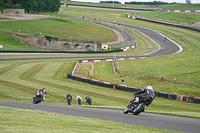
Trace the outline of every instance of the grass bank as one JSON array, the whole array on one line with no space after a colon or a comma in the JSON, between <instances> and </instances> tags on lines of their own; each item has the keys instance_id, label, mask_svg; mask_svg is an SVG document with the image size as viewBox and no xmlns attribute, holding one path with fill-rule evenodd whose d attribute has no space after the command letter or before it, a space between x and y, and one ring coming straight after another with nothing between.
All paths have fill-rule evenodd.
<instances>
[{"instance_id":1,"label":"grass bank","mask_svg":"<svg viewBox=\"0 0 200 133\"><path fill-rule=\"evenodd\" d=\"M124 76L116 75L113 70L113 67L112 62L100 62L98 63L89 64L83 63L85 64L80 64L80 70L79 68L76 74L80 76L89 77L94 79L112 83L121 84L133 87L142 88L143 88L149 85L153 86L155 91L157 91L175 94L180 95L185 95L187 96L200 97L199 88L190 87L190 86L176 84L165 82L160 81L153 79L140 77L128 76ZM143 70L148 71L146 70L152 71L153 68L156 73L154 74L157 74L158 70L158 64L154 64L150 63L156 61L157 58L150 60L152 59L139 59L138 63L139 62L145 62L144 64L140 63L137 65L135 69L136 71ZM123 65L127 66L130 70L134 71L134 63L132 62L136 61L137 63L137 60L128 60L131 62L118 61L116 62L120 62L117 65L122 67ZM176 76L181 75L183 76L183 73L176 72ZM140 68L141 65L145 65L150 67ZM178 67L175 68L171 70L175 72ZM164 71L162 67L161 66L160 71L160 72ZM126 80L124 81L126 82L122 82L122 79ZM198 73L196 76L199 77ZM168 69L172 68L174 67L168 67L170 68ZM158 60L162 60L164 59L160 59ZM195 78L195 73L194 76Z\"/></svg>"},{"instance_id":2,"label":"grass bank","mask_svg":"<svg viewBox=\"0 0 200 133\"><path fill-rule=\"evenodd\" d=\"M191 79L196 80L194 81L199 81L199 72L198 67L200 66L200 62L198 62L200 46L200 36L199 32L194 31L186 29L169 26L136 20L130 19L127 18L126 13L130 11L126 10L105 10L95 9L67 8L61 8L61 12L69 14L74 14L75 13L78 15L82 15L82 13L87 14L88 19L89 18L93 18L91 12L95 13L96 20L97 19L111 21L115 20L116 22L121 23L138 26L150 29L163 34L170 38L180 45L183 49L183 52L174 55L170 55L166 57L164 56L157 58L153 58L152 57L153 63L147 63L143 62L143 67L137 67L139 66L136 67L143 70L140 71L146 71L150 72L152 71L156 73L157 73L158 69L158 66L162 66L162 64L165 65L161 69L161 73L167 75L171 75L176 77L180 77L184 79L187 78L186 75L191 69L192 72L193 70ZM171 92L175 92L178 94L183 93L184 95L195 96L200 97L199 93L194 93L199 91L198 90L194 88L187 87L180 85L168 84L167 82L167 86L165 90L163 91ZM132 79L132 81L138 81L133 85L142 88L149 84L153 85L157 85L159 83L156 81L142 78L138 78L138 80ZM122 70L128 69L129 70L133 69L134 64L133 63L127 63L127 68L126 68ZM103 78L107 78L105 77L113 74L111 74L107 74L101 77ZM163 85L160 85L160 87L158 87L162 92ZM147 69L153 66L154 66L155 70ZM187 91L185 91L185 88L187 88ZM106 79L110 79L112 78L108 78ZM166 89L169 87L170 89ZM192 91L192 93L189 92ZM101 76L100 74L99 77Z\"/></svg>"},{"instance_id":3,"label":"grass bank","mask_svg":"<svg viewBox=\"0 0 200 133\"><path fill-rule=\"evenodd\" d=\"M172 4L159 6L159 8L162 8L164 10L199 10L200 8L200 4L183 4L177 3L179 4Z\"/></svg>"},{"instance_id":4,"label":"grass bank","mask_svg":"<svg viewBox=\"0 0 200 133\"><path fill-rule=\"evenodd\" d=\"M76 62L75 60L43 60L39 61L20 61L0 62L0 100L12 100L27 101L31 102L34 93L39 89L46 86L47 90L46 102L53 103L66 103L66 96L69 91L74 98L79 94L83 99L87 94L91 97L93 101L92 105L98 107L118 109L123 110L127 106L131 99L133 95L133 93L101 87L80 82L72 80L66 78L66 74L71 72ZM183 116L200 118L200 111L199 113L200 105L196 104L187 103L179 101L174 101L160 98L156 98L152 104L145 111L167 114ZM102 68L106 71L97 71L97 73L103 73L100 75L108 78L113 78L117 81L121 81L122 77L118 77L107 70L106 66ZM82 105L89 105L83 100ZM72 104L78 104L74 99ZM108 77L108 73L113 75L113 77L109 76ZM124 83L128 82L126 78ZM111 66L109 70L112 70ZM97 69L97 67L94 68Z\"/></svg>"},{"instance_id":5,"label":"grass bank","mask_svg":"<svg viewBox=\"0 0 200 133\"><path fill-rule=\"evenodd\" d=\"M167 12L159 12L153 11L155 12L150 11L152 12L146 11L148 12L141 12L137 13L136 17L137 16L148 17L153 18L157 18L161 19L165 21L170 20L179 22L183 22L191 24L197 22L199 22L200 20L200 15L197 13L183 13Z\"/></svg>"},{"instance_id":6,"label":"grass bank","mask_svg":"<svg viewBox=\"0 0 200 133\"><path fill-rule=\"evenodd\" d=\"M83 20L68 18L70 19L58 18L45 18L47 19L29 20L7 21L1 22L0 23L0 29L2 29L8 31L19 32L19 29L21 33L36 34L42 33L40 34L44 35L55 36L57 37L68 38L86 40L91 40L104 42L108 42L112 41L116 39L116 35L109 29L93 24Z\"/></svg>"},{"instance_id":7,"label":"grass bank","mask_svg":"<svg viewBox=\"0 0 200 133\"><path fill-rule=\"evenodd\" d=\"M84 133L93 132L100 132L98 133L107 132L111 133L122 132L128 133L131 132L138 132L159 133L173 133L173 131L170 131L158 129L147 127L143 127L120 123L107 121L104 120L88 118L71 116L58 114L54 113L45 112L41 111L37 111L21 109L6 107L2 107L1 105L0 110L0 121L1 123L0 128L1 132L8 133L14 132L16 133L27 132L25 133L40 132L52 132L56 133L65 132L75 133L80 132ZM42 124L42 129L41 126L41 122Z\"/></svg>"}]
</instances>

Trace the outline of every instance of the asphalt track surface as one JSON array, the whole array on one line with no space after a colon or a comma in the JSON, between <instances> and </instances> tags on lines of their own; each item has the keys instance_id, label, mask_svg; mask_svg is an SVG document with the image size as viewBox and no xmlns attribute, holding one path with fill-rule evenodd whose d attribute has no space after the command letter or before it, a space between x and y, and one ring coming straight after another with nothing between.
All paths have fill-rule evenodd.
<instances>
[{"instance_id":1,"label":"asphalt track surface","mask_svg":"<svg viewBox=\"0 0 200 133\"><path fill-rule=\"evenodd\" d=\"M68 106L67 104L51 103L47 103L33 104L30 102L10 101L0 101L0 106L4 106L18 108L36 110L45 111L49 112L62 114L67 115L77 116L91 118L96 118L109 121L124 123L141 126L157 128L158 129L163 129L182 132L197 133L200 131L200 119L181 117L173 116L156 114L146 113L141 113L140 115L136 116L132 114L123 114L123 110L102 109L93 108L79 107Z\"/></svg>"}]
</instances>

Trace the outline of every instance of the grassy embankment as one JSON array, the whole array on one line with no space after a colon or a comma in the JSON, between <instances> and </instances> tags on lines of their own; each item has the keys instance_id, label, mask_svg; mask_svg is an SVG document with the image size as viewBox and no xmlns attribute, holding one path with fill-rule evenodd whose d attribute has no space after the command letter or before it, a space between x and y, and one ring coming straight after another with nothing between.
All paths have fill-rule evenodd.
<instances>
[{"instance_id":1,"label":"grassy embankment","mask_svg":"<svg viewBox=\"0 0 200 133\"><path fill-rule=\"evenodd\" d=\"M152 58L155 59L155 72L158 67L158 65L162 65L163 62L166 62L172 59L176 60L176 64L174 64L171 60L171 64L172 63L170 68L173 69L172 72L178 71L176 70L179 69L179 72L177 72L181 75L177 77L181 77L184 76L180 73L186 73L191 70L192 71L191 75L191 79L196 80L194 81L199 81L197 77L199 77L199 72L198 68L200 65L198 61L196 60L200 57L199 53L200 41L200 37L199 32L194 31L175 27L158 24L151 23L147 22L129 19L125 16L127 11L118 10L117 14L115 10L108 10L92 9L88 9L68 8L61 8L61 12L65 13L66 11L70 14L74 14L75 12L77 15L80 12L84 14L87 14L89 18L93 16L92 15L91 12L95 13L97 19L107 20L109 21L116 20L116 22L145 27L164 34L179 44L183 47L184 51L178 54L174 55L170 55L166 57L161 57L159 57L159 61L157 58ZM131 63L129 65L131 70L133 66L134 65L130 65ZM145 67L143 67L143 71L147 71L145 70L144 69L147 67L148 69L148 66ZM192 77L194 76L193 75L195 72L197 76ZM172 74L172 76L177 76L177 74ZM153 70L149 70L150 73ZM168 59L165 61L165 58ZM170 71L169 69L166 70ZM184 59L187 58L187 60ZM178 68L176 67L179 66ZM163 73L166 74L168 73Z\"/></svg>"},{"instance_id":2,"label":"grassy embankment","mask_svg":"<svg viewBox=\"0 0 200 133\"><path fill-rule=\"evenodd\" d=\"M0 32L2 36L0 38L0 44L4 44L4 50L20 50L24 48L24 50L41 50L32 46L21 43L15 40L11 37L9 35L9 30L13 31L14 32L18 32L20 29L20 32L24 33L33 34L37 34L42 33L42 35L55 36L55 37L68 38L86 40L91 40L105 42L109 42L114 40L117 38L115 34L109 29L87 22L87 21L70 18L67 18L67 19L62 16L61 18L51 18L35 20L29 20L9 21L0 22Z\"/></svg>"},{"instance_id":3,"label":"grassy embankment","mask_svg":"<svg viewBox=\"0 0 200 133\"><path fill-rule=\"evenodd\" d=\"M37 89L35 88L47 87L48 94L46 98L46 102L65 102L65 95L70 91L74 98L78 94L82 96L89 95L93 100L93 104L98 107L114 108L119 109L123 109L127 105L133 94L131 93L91 85L71 80L65 78L66 73L70 73L74 67L75 61L73 60L58 60L60 61L52 60L47 61L24 61L0 62L0 76L1 81L0 88L1 86L0 94L1 100L16 100L31 101L33 94ZM152 112L191 117L195 117L200 118L199 110L200 108L199 104L194 104L186 103L178 101L173 101L165 99L160 98L156 98L151 106L145 112ZM4 113L10 111L7 115L2 113L1 112L2 116L8 116L6 121L11 122L10 124L6 123L7 129L3 128L7 131L11 128L8 128L14 126L13 122L18 123L20 119L25 117L24 123L20 124L24 130L30 127L25 124L30 120L32 125L34 119L31 118L30 111L28 111L28 117L26 112L23 112L24 110L19 111L24 113L22 115L18 114L16 119L13 120L11 115L13 110L16 114L16 109L12 109L10 108L5 110L1 108L1 111L4 110ZM50 116L44 115L42 118L46 118L48 119L41 119L47 122L47 121L61 119L59 116L52 119L52 113ZM77 124L77 123L71 125L73 129ZM41 116L36 116L33 118L41 118ZM51 130L54 131L60 129L58 128ZM114 131L117 128L114 124ZM73 118L73 120L77 121L77 118ZM113 131L111 126L109 131ZM95 125L101 125L102 128L102 123L98 124ZM20 127L14 128L14 131ZM51 122L55 125L55 121ZM33 115L38 114L34 112ZM82 122L85 122L89 120L85 118L87 120ZM125 132L126 128L122 131ZM77 103L74 100L73 103ZM84 101L83 104L87 104ZM93 122L94 118L91 123L96 123ZM49 125L48 123L43 125ZM50 127L54 126L50 124ZM34 126L34 130L37 126ZM49 129L48 127L43 129ZM164 132L163 130L158 132ZM64 118L63 114L61 117ZM191 51L191 49L186 50ZM149 129L146 130L149 132ZM192 45L193 46L193 40Z\"/></svg>"},{"instance_id":4,"label":"grassy embankment","mask_svg":"<svg viewBox=\"0 0 200 133\"><path fill-rule=\"evenodd\" d=\"M164 10L199 10L200 8L200 4L182 4L178 3L180 4L172 4L159 6L159 8L162 8Z\"/></svg>"},{"instance_id":5,"label":"grassy embankment","mask_svg":"<svg viewBox=\"0 0 200 133\"><path fill-rule=\"evenodd\" d=\"M61 12L71 14L76 14L81 16L83 13L88 15L85 17L93 18L91 12L96 13L95 18L103 20L111 21L115 20L116 22L145 27L164 34L179 44L183 47L184 51L175 55L171 55L160 57L153 58L149 59L142 59L141 63L147 61L145 64L141 64L137 66L137 70L148 72L155 72L157 75L158 66L162 66L161 71L162 74L180 77L186 80L187 76L187 72L191 71L190 75L190 79L194 80L199 82L199 72L198 67L199 69L200 64L198 60L200 56L199 54L200 40L199 32L194 31L175 27L152 23L141 21L136 20L128 19L126 15L127 11L118 10L118 12L115 10L111 10L89 9L67 8L61 8ZM156 90L164 91L172 93L191 96L195 96L199 97L199 88L193 88L188 86L178 85L166 83L161 83L158 81L141 78L127 77L123 77L129 82L125 83L132 86L140 87L142 88L150 84L155 86ZM105 71L104 75L99 74L99 75L94 72L94 75L91 75L97 79L105 81L114 82L117 76L113 76L111 71L107 72L105 68L101 68ZM134 65L134 61L130 61L132 62L126 64L127 68L122 68L122 70L129 69L127 70L133 69ZM121 81L119 75L117 83ZM102 64L98 65L95 67L101 67ZM111 64L108 64L110 68L111 68ZM88 75L87 71L85 75ZM112 79L111 77L116 77ZM119 63L119 65L121 64L123 63ZM98 69L96 72L98 73ZM154 70L151 69L154 68ZM95 75L96 74L96 78Z\"/></svg>"},{"instance_id":6,"label":"grassy embankment","mask_svg":"<svg viewBox=\"0 0 200 133\"><path fill-rule=\"evenodd\" d=\"M146 11L148 12L140 12L135 15L137 16L148 17L153 18L157 18L167 21L165 20L169 20L179 22L183 22L191 24L197 22L199 22L200 20L200 15L197 13L183 13L167 12L152 12ZM132 13L134 13L133 11Z\"/></svg>"},{"instance_id":7,"label":"grassy embankment","mask_svg":"<svg viewBox=\"0 0 200 133\"><path fill-rule=\"evenodd\" d=\"M53 113L46 112L40 111L36 111L20 109L4 107L0 107L0 121L1 123L0 128L1 132L6 133L12 133L10 132L20 133L24 132L28 133L39 132L55 132L53 133L62 132L66 132L75 133L80 132L84 133L93 132L98 132L100 133L105 132L114 133L118 132L118 133L122 132L126 133L133 132L138 132L159 133L172 133L175 131L170 131L157 129L148 127L143 127L126 124L119 123L96 119L80 117L70 116ZM42 129L41 126L41 122L42 124ZM39 123L38 121L39 118Z\"/></svg>"},{"instance_id":8,"label":"grassy embankment","mask_svg":"<svg viewBox=\"0 0 200 133\"><path fill-rule=\"evenodd\" d=\"M68 92L70 92L74 98L77 94L84 98L87 94L93 99L92 107L104 108L123 109L126 107L133 95L132 93L118 90L114 90L110 88L106 88L98 86L88 84L72 80L65 78L66 74L71 72L75 64L75 60L50 60L46 61L43 60L39 61L20 61L0 62L0 89L0 100L12 100L27 101L31 102L34 92L41 88L45 86L48 93L46 97L46 102L67 103L65 98ZM187 103L179 101L174 101L160 98L156 98L152 104L148 108L145 112L153 112L157 113L183 116L200 118L200 113L198 110L200 109L200 105L198 104ZM101 67L106 70L110 67L110 71L113 71L111 66L106 65L105 67ZM117 81L118 77L112 73L108 75L112 75ZM103 72L102 76L104 73L109 71L97 71L100 73ZM82 106L87 105L84 99ZM74 99L72 104L78 104ZM96 66L95 69L99 69ZM84 68L81 69L85 70Z\"/></svg>"}]
</instances>

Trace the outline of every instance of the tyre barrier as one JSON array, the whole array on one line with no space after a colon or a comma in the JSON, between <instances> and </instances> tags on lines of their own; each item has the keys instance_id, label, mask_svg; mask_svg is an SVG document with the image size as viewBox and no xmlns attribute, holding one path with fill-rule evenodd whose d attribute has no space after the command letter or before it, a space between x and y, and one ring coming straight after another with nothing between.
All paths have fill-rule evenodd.
<instances>
[{"instance_id":1,"label":"tyre barrier","mask_svg":"<svg viewBox=\"0 0 200 133\"><path fill-rule=\"evenodd\" d=\"M110 88L121 90L126 91L132 92L136 92L136 91L140 90L140 89L133 87L128 87L124 85L122 85L106 82L93 79L91 79L84 77L80 77L75 75L69 74L67 74L67 78L68 78L78 81L87 83L100 86Z\"/></svg>"},{"instance_id":2,"label":"tyre barrier","mask_svg":"<svg viewBox=\"0 0 200 133\"><path fill-rule=\"evenodd\" d=\"M78 63L95 62L109 61L113 61L114 59L93 59L91 60L78 60L76 64L72 73L73 74L67 74L66 76L67 78L72 79L78 81L87 83L100 86L105 87L116 89L124 91L132 92L136 92L140 90L142 90L141 89L134 87L129 87L125 85L116 84L102 81L97 80L84 77L77 76L74 71L77 67L79 65L77 65ZM192 103L195 103L200 104L200 97L192 97L180 95L178 95L167 93L162 92L154 91L156 97L159 97L167 99L176 100ZM134 59L138 59L136 58L122 58L120 59L115 59L115 60L119 60ZM139 57L142 58L149 58L147 57Z\"/></svg>"},{"instance_id":3,"label":"tyre barrier","mask_svg":"<svg viewBox=\"0 0 200 133\"><path fill-rule=\"evenodd\" d=\"M141 89L134 87L129 87L125 85L116 84L102 81L97 80L84 77L80 77L75 75L69 74L67 74L67 78L72 79L78 81L87 83L100 86L104 87L111 88L124 91L132 92L136 92L140 90L141 90ZM200 104L200 98L196 97L190 97L181 95L177 95L173 94L160 92L156 91L153 92L155 92L155 96L158 97L164 98L166 99L177 100L191 103L195 103Z\"/></svg>"}]
</instances>

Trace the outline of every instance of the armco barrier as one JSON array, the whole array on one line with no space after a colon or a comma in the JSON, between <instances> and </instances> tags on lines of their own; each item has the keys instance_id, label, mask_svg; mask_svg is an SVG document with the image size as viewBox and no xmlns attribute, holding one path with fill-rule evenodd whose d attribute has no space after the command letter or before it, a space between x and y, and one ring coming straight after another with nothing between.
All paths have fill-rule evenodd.
<instances>
[{"instance_id":1,"label":"armco barrier","mask_svg":"<svg viewBox=\"0 0 200 133\"><path fill-rule=\"evenodd\" d=\"M117 50L105 51L21 51L7 50L0 50L0 53L112 53L119 52L123 52L123 50L119 49L121 50Z\"/></svg>"},{"instance_id":2,"label":"armco barrier","mask_svg":"<svg viewBox=\"0 0 200 133\"><path fill-rule=\"evenodd\" d=\"M172 24L164 23L165 22L160 22L152 20L150 20L139 18L134 18L136 19L146 21L157 23L162 24L168 25L172 26L179 27L192 30L200 32L200 29L198 29L191 27L184 26Z\"/></svg>"},{"instance_id":3,"label":"armco barrier","mask_svg":"<svg viewBox=\"0 0 200 133\"><path fill-rule=\"evenodd\" d=\"M77 76L72 73L73 74L67 74L67 76L66 77L74 80L83 82L104 87L106 87L120 90L125 91L132 92L136 92L140 90L139 88L131 87L125 86L127 85L122 85L106 82L97 80L84 77L81 77ZM200 97L191 97L180 95L178 95L167 93L155 91L154 90L156 97L166 98L167 99L183 101L192 103L196 103L200 104ZM77 63L90 62L94 62L99 61L97 62L104 61L111 61L114 59L100 59L96 60L78 60ZM74 69L76 69L77 65L76 64Z\"/></svg>"}]
</instances>

